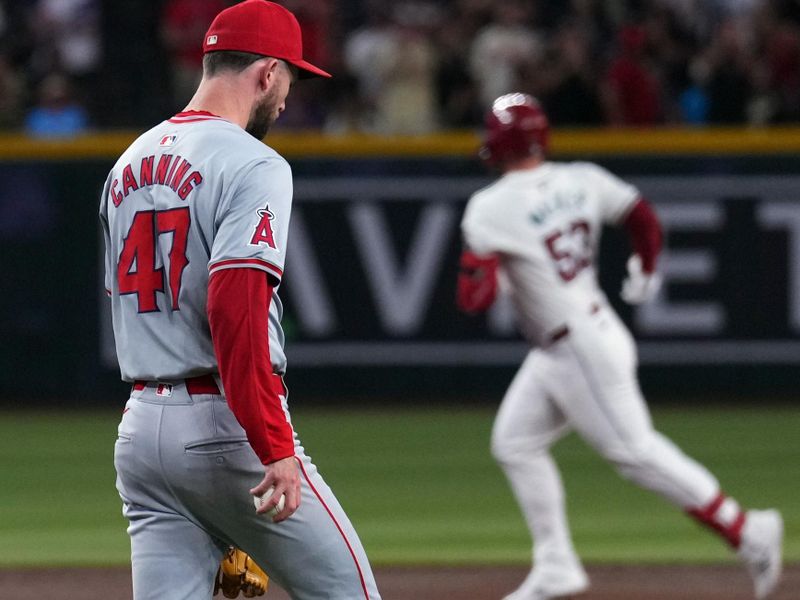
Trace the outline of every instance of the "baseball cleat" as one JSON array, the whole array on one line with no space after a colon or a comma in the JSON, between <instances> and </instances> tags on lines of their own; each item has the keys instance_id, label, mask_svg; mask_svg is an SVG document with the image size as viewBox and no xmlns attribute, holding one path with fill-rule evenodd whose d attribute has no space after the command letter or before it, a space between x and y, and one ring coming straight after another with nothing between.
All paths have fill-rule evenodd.
<instances>
[{"instance_id":1,"label":"baseball cleat","mask_svg":"<svg viewBox=\"0 0 800 600\"><path fill-rule=\"evenodd\" d=\"M575 594L579 594L587 590L589 586L588 576L582 568L580 566L567 570L557 571L548 569L546 572L533 569L518 589L503 598L503 600L566 600Z\"/></svg>"},{"instance_id":2,"label":"baseball cleat","mask_svg":"<svg viewBox=\"0 0 800 600\"><path fill-rule=\"evenodd\" d=\"M738 553L753 581L756 599L762 600L768 597L775 589L780 581L782 565L783 520L778 510L751 510L746 513L746 519L742 534L742 540Z\"/></svg>"}]
</instances>

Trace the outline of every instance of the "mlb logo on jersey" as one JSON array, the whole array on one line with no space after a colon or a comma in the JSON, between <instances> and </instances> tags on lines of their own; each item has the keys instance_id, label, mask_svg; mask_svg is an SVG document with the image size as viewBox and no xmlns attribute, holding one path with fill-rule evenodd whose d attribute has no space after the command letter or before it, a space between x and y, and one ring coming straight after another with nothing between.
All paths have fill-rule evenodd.
<instances>
[{"instance_id":1,"label":"mlb logo on jersey","mask_svg":"<svg viewBox=\"0 0 800 600\"><path fill-rule=\"evenodd\" d=\"M173 386L170 384L158 383L156 390L156 395L162 397L172 397L172 392Z\"/></svg>"},{"instance_id":2,"label":"mlb logo on jersey","mask_svg":"<svg viewBox=\"0 0 800 600\"><path fill-rule=\"evenodd\" d=\"M159 146L166 147L172 146L177 139L177 135L173 134L174 135L167 135L162 137Z\"/></svg>"}]
</instances>

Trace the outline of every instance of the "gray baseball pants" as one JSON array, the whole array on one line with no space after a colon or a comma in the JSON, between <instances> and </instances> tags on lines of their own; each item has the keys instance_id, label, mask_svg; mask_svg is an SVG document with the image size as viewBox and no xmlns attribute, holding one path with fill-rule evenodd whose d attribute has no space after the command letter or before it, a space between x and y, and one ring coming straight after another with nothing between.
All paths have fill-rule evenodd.
<instances>
[{"instance_id":1,"label":"gray baseball pants","mask_svg":"<svg viewBox=\"0 0 800 600\"><path fill-rule=\"evenodd\" d=\"M222 554L230 544L247 552L295 600L381 600L365 551L348 518L295 436L295 454L301 474L301 506L288 520L275 524L268 517L257 515L249 490L262 480L265 470L247 441L246 435L221 395L189 395L183 382L167 386L152 384L132 392L119 427L114 457L118 490L123 502L123 513L129 521L134 600L195 600L212 598L213 582Z\"/></svg>"}]
</instances>

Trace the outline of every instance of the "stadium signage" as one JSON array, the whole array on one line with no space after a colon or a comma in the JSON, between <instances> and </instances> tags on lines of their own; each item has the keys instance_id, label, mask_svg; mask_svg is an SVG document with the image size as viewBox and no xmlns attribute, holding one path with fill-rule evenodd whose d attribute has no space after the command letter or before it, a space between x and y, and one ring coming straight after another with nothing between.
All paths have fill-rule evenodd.
<instances>
[{"instance_id":1,"label":"stadium signage","mask_svg":"<svg viewBox=\"0 0 800 600\"><path fill-rule=\"evenodd\" d=\"M459 221L468 196L491 181L485 177L438 177L394 176L346 178L336 176L323 178L297 177L283 296L288 353L293 366L470 365L515 365L528 349L515 330L513 309L507 300L498 302L485 318L471 319L457 313L453 303L457 260L460 250ZM663 290L653 303L632 310L616 298L628 250L624 236L605 244L606 261L600 264L601 283L638 338L642 365L749 364L800 364L800 178L793 176L723 176L683 175L629 178L656 207L667 236L662 262L665 279ZM114 364L113 346L106 326L102 350L108 365Z\"/></svg>"},{"instance_id":2,"label":"stadium signage","mask_svg":"<svg viewBox=\"0 0 800 600\"><path fill-rule=\"evenodd\" d=\"M404 178L366 179L306 179L298 182L285 294L297 326L290 354L295 364L514 364L526 351L515 331L513 311L508 302L499 302L478 328L456 315L452 303L456 256L460 248L459 221L467 196L489 182L484 178ZM662 261L666 285L656 301L626 315L640 340L643 364L746 362L751 363L800 363L800 203L796 202L800 178L765 176L683 176L632 178L641 191L654 202L665 227L667 247ZM607 247L611 261L625 262L619 244ZM605 285L615 303L618 280ZM335 209L340 222L321 216Z\"/></svg>"}]
</instances>

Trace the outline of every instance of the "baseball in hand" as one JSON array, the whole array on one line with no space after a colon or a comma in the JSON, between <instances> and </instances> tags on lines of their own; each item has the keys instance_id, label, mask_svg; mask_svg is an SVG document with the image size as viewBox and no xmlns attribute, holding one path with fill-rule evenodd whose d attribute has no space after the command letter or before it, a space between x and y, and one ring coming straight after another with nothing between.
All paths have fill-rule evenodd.
<instances>
[{"instance_id":1,"label":"baseball in hand","mask_svg":"<svg viewBox=\"0 0 800 600\"><path fill-rule=\"evenodd\" d=\"M275 490L271 485L263 495L253 497L255 508L258 509L269 500ZM285 503L285 495L282 494L276 506L264 514L266 516L273 517L283 510Z\"/></svg>"}]
</instances>

